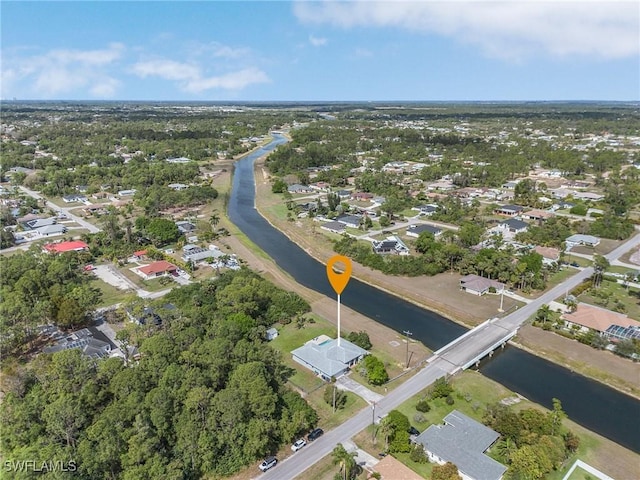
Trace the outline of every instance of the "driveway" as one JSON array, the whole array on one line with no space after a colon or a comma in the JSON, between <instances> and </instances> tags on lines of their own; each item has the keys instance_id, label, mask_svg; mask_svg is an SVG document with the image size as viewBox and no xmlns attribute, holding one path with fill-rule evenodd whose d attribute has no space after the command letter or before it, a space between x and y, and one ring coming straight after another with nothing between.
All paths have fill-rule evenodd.
<instances>
[{"instance_id":1,"label":"driveway","mask_svg":"<svg viewBox=\"0 0 640 480\"><path fill-rule=\"evenodd\" d=\"M356 394L362 398L370 404L375 402L379 402L384 396L372 391L366 387L344 375L336 379L336 386L341 390L349 391Z\"/></svg>"},{"instance_id":2,"label":"driveway","mask_svg":"<svg viewBox=\"0 0 640 480\"><path fill-rule=\"evenodd\" d=\"M121 273L111 266L109 265L97 265L93 271L101 280L121 290L130 290L139 291L138 287Z\"/></svg>"}]
</instances>

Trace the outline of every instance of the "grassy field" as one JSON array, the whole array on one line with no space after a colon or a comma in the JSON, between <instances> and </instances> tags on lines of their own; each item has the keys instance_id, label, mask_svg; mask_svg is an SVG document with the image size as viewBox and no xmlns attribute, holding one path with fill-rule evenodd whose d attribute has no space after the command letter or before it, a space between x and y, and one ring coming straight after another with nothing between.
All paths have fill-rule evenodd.
<instances>
[{"instance_id":1,"label":"grassy field","mask_svg":"<svg viewBox=\"0 0 640 480\"><path fill-rule=\"evenodd\" d=\"M101 301L94 306L97 308L113 305L122 301L122 300L133 292L130 290L120 290L113 286L95 277L91 277L91 285L97 288L101 291L102 295Z\"/></svg>"},{"instance_id":2,"label":"grassy field","mask_svg":"<svg viewBox=\"0 0 640 480\"><path fill-rule=\"evenodd\" d=\"M627 290L624 285L611 281L603 281L600 287L596 290L590 290L578 296L579 301L606 308L613 309L617 302L622 303L625 307L625 313L631 318L636 319L640 319L640 290L631 287Z\"/></svg>"}]
</instances>

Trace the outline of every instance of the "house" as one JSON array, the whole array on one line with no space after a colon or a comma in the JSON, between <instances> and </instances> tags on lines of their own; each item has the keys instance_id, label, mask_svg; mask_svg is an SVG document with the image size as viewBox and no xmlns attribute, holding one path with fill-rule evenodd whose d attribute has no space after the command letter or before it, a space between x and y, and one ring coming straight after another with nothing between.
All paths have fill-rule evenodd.
<instances>
[{"instance_id":1,"label":"house","mask_svg":"<svg viewBox=\"0 0 640 480\"><path fill-rule=\"evenodd\" d=\"M406 232L407 236L418 238L421 233L426 231L436 236L440 235L442 233L442 229L434 226L422 224L420 225L411 225L408 227Z\"/></svg>"},{"instance_id":2,"label":"house","mask_svg":"<svg viewBox=\"0 0 640 480\"><path fill-rule=\"evenodd\" d=\"M550 265L559 261L560 257L560 250L550 247L535 246L534 252L540 254L543 258L543 264Z\"/></svg>"},{"instance_id":3,"label":"house","mask_svg":"<svg viewBox=\"0 0 640 480\"><path fill-rule=\"evenodd\" d=\"M429 216L430 216L437 212L438 208L438 206L434 204L425 204L427 205L422 205L417 207L413 207L412 210L417 211L418 211L420 215Z\"/></svg>"},{"instance_id":4,"label":"house","mask_svg":"<svg viewBox=\"0 0 640 480\"><path fill-rule=\"evenodd\" d=\"M359 228L362 218L361 216L352 215L348 215L344 214L339 216L335 218L335 221L340 223L348 227L355 228Z\"/></svg>"},{"instance_id":5,"label":"house","mask_svg":"<svg viewBox=\"0 0 640 480\"><path fill-rule=\"evenodd\" d=\"M391 236L381 241L373 241L373 249L374 253L381 254L409 255L410 251L409 249L399 237L395 236Z\"/></svg>"},{"instance_id":6,"label":"house","mask_svg":"<svg viewBox=\"0 0 640 480\"><path fill-rule=\"evenodd\" d=\"M168 184L167 187L170 188L175 191L180 191L184 190L188 188L188 185L180 183L170 183L172 184Z\"/></svg>"},{"instance_id":7,"label":"house","mask_svg":"<svg viewBox=\"0 0 640 480\"><path fill-rule=\"evenodd\" d=\"M339 190L335 192L338 196L339 198L343 200L348 199L352 196L351 195L352 192L348 190Z\"/></svg>"},{"instance_id":8,"label":"house","mask_svg":"<svg viewBox=\"0 0 640 480\"><path fill-rule=\"evenodd\" d=\"M391 455L387 455L374 466L374 470L380 474L381 480L424 480L424 477L415 472Z\"/></svg>"},{"instance_id":9,"label":"house","mask_svg":"<svg viewBox=\"0 0 640 480\"><path fill-rule=\"evenodd\" d=\"M122 197L127 196L134 196L137 190L135 189L125 189L127 190L122 190L118 191L118 196Z\"/></svg>"},{"instance_id":10,"label":"house","mask_svg":"<svg viewBox=\"0 0 640 480\"><path fill-rule=\"evenodd\" d=\"M325 182L317 182L309 185L309 189L310 188L316 191L324 192L328 192L331 190L331 186L329 183Z\"/></svg>"},{"instance_id":11,"label":"house","mask_svg":"<svg viewBox=\"0 0 640 480\"><path fill-rule=\"evenodd\" d=\"M346 226L343 224L339 222L335 221L331 221L329 222L323 223L320 228L336 234L343 234L346 230Z\"/></svg>"},{"instance_id":12,"label":"house","mask_svg":"<svg viewBox=\"0 0 640 480\"><path fill-rule=\"evenodd\" d=\"M218 258L224 255L220 250L216 247L212 249L206 249L192 244L183 246L183 252L182 259L186 262L190 262L195 263L203 261L210 258Z\"/></svg>"},{"instance_id":13,"label":"house","mask_svg":"<svg viewBox=\"0 0 640 480\"><path fill-rule=\"evenodd\" d=\"M503 184L502 183L502 188L508 190L514 190L517 185L518 185L519 181L510 181Z\"/></svg>"},{"instance_id":14,"label":"house","mask_svg":"<svg viewBox=\"0 0 640 480\"><path fill-rule=\"evenodd\" d=\"M179 231L184 234L190 233L196 230L197 227L195 225L188 221L179 221L174 223L177 225Z\"/></svg>"},{"instance_id":15,"label":"house","mask_svg":"<svg viewBox=\"0 0 640 480\"><path fill-rule=\"evenodd\" d=\"M507 467L487 456L484 452L490 448L499 437L498 433L458 411L454 410L444 418L444 425L433 425L415 438L415 443L422 445L431 462L442 464L450 462L457 466L459 473L463 480L498 480L502 479Z\"/></svg>"},{"instance_id":16,"label":"house","mask_svg":"<svg viewBox=\"0 0 640 480\"><path fill-rule=\"evenodd\" d=\"M107 209L108 205L106 204L91 204L93 205L89 205L82 209L85 213L89 214L93 214L100 215L107 213Z\"/></svg>"},{"instance_id":17,"label":"house","mask_svg":"<svg viewBox=\"0 0 640 480\"><path fill-rule=\"evenodd\" d=\"M267 341L270 341L278 337L278 331L275 327L271 327L273 328L268 329L265 334L265 337Z\"/></svg>"},{"instance_id":18,"label":"house","mask_svg":"<svg viewBox=\"0 0 640 480\"><path fill-rule=\"evenodd\" d=\"M342 338L338 339L332 339L325 335L322 335L307 342L302 346L292 351L293 360L308 368L328 382L333 377L338 377L348 372L350 368L357 364L368 352L360 347Z\"/></svg>"},{"instance_id":19,"label":"house","mask_svg":"<svg viewBox=\"0 0 640 480\"><path fill-rule=\"evenodd\" d=\"M150 279L168 275L176 275L178 267L169 262L162 260L161 261L157 261L145 266L140 267L136 270L146 279Z\"/></svg>"},{"instance_id":20,"label":"house","mask_svg":"<svg viewBox=\"0 0 640 480\"><path fill-rule=\"evenodd\" d=\"M602 200L605 196L606 195L590 192L575 192L572 196L576 199L588 200L593 201L598 201Z\"/></svg>"},{"instance_id":21,"label":"house","mask_svg":"<svg viewBox=\"0 0 640 480\"><path fill-rule=\"evenodd\" d=\"M58 338L55 345L46 347L43 350L44 353L53 353L74 348L78 348L82 350L83 354L91 358L97 359L107 357L111 354L112 346L107 337L102 334L98 331L92 331L85 328L74 332L73 332Z\"/></svg>"},{"instance_id":22,"label":"house","mask_svg":"<svg viewBox=\"0 0 640 480\"><path fill-rule=\"evenodd\" d=\"M600 242L599 238L591 235L579 234L574 234L567 238L565 242L567 250L569 250L575 246L579 246L582 245L586 246L593 247L597 246Z\"/></svg>"},{"instance_id":23,"label":"house","mask_svg":"<svg viewBox=\"0 0 640 480\"><path fill-rule=\"evenodd\" d=\"M66 203L85 203L88 201L86 196L79 194L72 194L70 195L66 195L62 197L62 200Z\"/></svg>"},{"instance_id":24,"label":"house","mask_svg":"<svg viewBox=\"0 0 640 480\"><path fill-rule=\"evenodd\" d=\"M618 313L599 307L583 303L578 303L576 310L571 313L565 313L560 317L568 328L576 327L581 331L586 333L591 330L614 341L625 339L634 338L640 340L640 322L632 319L624 314Z\"/></svg>"},{"instance_id":25,"label":"house","mask_svg":"<svg viewBox=\"0 0 640 480\"><path fill-rule=\"evenodd\" d=\"M353 193L351 196L352 199L358 201L371 201L374 197L375 196L371 193L367 192L356 192L358 193Z\"/></svg>"},{"instance_id":26,"label":"house","mask_svg":"<svg viewBox=\"0 0 640 480\"><path fill-rule=\"evenodd\" d=\"M191 162L191 159L184 157L171 157L173 158L168 158L167 157L166 162L170 163L179 164L187 163Z\"/></svg>"},{"instance_id":27,"label":"house","mask_svg":"<svg viewBox=\"0 0 640 480\"><path fill-rule=\"evenodd\" d=\"M526 231L528 227L527 223L517 219L513 218L508 219L503 221L498 224L497 228L503 232L512 235Z\"/></svg>"},{"instance_id":28,"label":"house","mask_svg":"<svg viewBox=\"0 0 640 480\"><path fill-rule=\"evenodd\" d=\"M554 216L552 212L544 210L535 209L523 213L521 216L523 219L535 221L540 222L544 221Z\"/></svg>"},{"instance_id":29,"label":"house","mask_svg":"<svg viewBox=\"0 0 640 480\"><path fill-rule=\"evenodd\" d=\"M59 235L65 234L67 232L67 228L63 225L53 224L55 225L49 225L38 228L34 230L39 236L44 237Z\"/></svg>"},{"instance_id":30,"label":"house","mask_svg":"<svg viewBox=\"0 0 640 480\"><path fill-rule=\"evenodd\" d=\"M499 215L512 217L520 214L524 209L523 207L516 205L505 205L498 207L494 210L494 214Z\"/></svg>"},{"instance_id":31,"label":"house","mask_svg":"<svg viewBox=\"0 0 640 480\"><path fill-rule=\"evenodd\" d=\"M138 261L143 259L147 254L147 250L138 250L140 251L135 251L132 255L131 259L134 261Z\"/></svg>"},{"instance_id":32,"label":"house","mask_svg":"<svg viewBox=\"0 0 640 480\"><path fill-rule=\"evenodd\" d=\"M43 247L43 251L47 253L62 253L72 251L85 251L89 249L89 245L84 242L80 241L67 241L63 242L47 244Z\"/></svg>"},{"instance_id":33,"label":"house","mask_svg":"<svg viewBox=\"0 0 640 480\"><path fill-rule=\"evenodd\" d=\"M35 230L39 228L56 224L57 221L55 217L50 217L48 218L37 218L30 220L24 221L21 225L27 230Z\"/></svg>"},{"instance_id":34,"label":"house","mask_svg":"<svg viewBox=\"0 0 640 480\"><path fill-rule=\"evenodd\" d=\"M288 186L287 190L289 191L287 192L294 194L307 193L311 193L313 190L308 186L298 184L294 184L289 186Z\"/></svg>"},{"instance_id":35,"label":"house","mask_svg":"<svg viewBox=\"0 0 640 480\"><path fill-rule=\"evenodd\" d=\"M126 311L127 316L130 320L138 325L152 325L159 326L162 324L162 320L161 316L156 313L151 307L145 306L140 315L136 315L129 307Z\"/></svg>"},{"instance_id":36,"label":"house","mask_svg":"<svg viewBox=\"0 0 640 480\"><path fill-rule=\"evenodd\" d=\"M493 287L498 292L502 291L505 287L505 284L494 280L473 274L469 274L460 279L460 289L469 293L479 296L486 294Z\"/></svg>"}]
</instances>

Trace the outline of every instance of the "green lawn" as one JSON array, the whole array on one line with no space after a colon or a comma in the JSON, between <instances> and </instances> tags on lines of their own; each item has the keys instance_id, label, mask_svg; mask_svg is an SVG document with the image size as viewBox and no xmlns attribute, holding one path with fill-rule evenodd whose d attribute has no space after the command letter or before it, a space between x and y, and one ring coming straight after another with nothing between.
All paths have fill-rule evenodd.
<instances>
[{"instance_id":1,"label":"green lawn","mask_svg":"<svg viewBox=\"0 0 640 480\"><path fill-rule=\"evenodd\" d=\"M557 285L561 283L568 278L576 274L578 272L573 268L565 266L562 269L555 273L548 279L547 286L548 289L552 288Z\"/></svg>"},{"instance_id":2,"label":"green lawn","mask_svg":"<svg viewBox=\"0 0 640 480\"><path fill-rule=\"evenodd\" d=\"M625 307L625 313L631 318L635 319L640 318L640 290L631 287L627 290L624 285L611 281L604 280L597 291L590 290L578 296L579 301L599 306L610 309L614 309L617 302L621 302ZM603 296L607 296L606 300Z\"/></svg>"},{"instance_id":3,"label":"green lawn","mask_svg":"<svg viewBox=\"0 0 640 480\"><path fill-rule=\"evenodd\" d=\"M572 473L569 477L568 480L594 480L594 477L592 476L586 471L579 467L577 467Z\"/></svg>"},{"instance_id":4,"label":"green lawn","mask_svg":"<svg viewBox=\"0 0 640 480\"><path fill-rule=\"evenodd\" d=\"M307 401L316 411L319 417L319 421L318 426L322 427L325 431L336 427L343 423L369 405L361 398L352 392L346 392L346 403L343 408L337 409L335 413L332 412L332 406L326 403L323 398L325 387L323 386L305 397Z\"/></svg>"},{"instance_id":5,"label":"green lawn","mask_svg":"<svg viewBox=\"0 0 640 480\"><path fill-rule=\"evenodd\" d=\"M122 301L126 297L131 294L131 290L120 290L113 286L95 277L91 277L91 285L97 288L101 291L102 295L100 302L95 305L98 308L113 305Z\"/></svg>"},{"instance_id":6,"label":"green lawn","mask_svg":"<svg viewBox=\"0 0 640 480\"><path fill-rule=\"evenodd\" d=\"M291 355L291 351L301 346L309 340L323 334L335 338L336 334L336 329L325 321L320 319L314 314L308 314L307 317L314 319L317 323L312 324L308 323L300 330L295 323L291 323L285 326L277 325L279 336L270 342L271 346L282 353L283 361L290 367L296 372L288 379L292 386L301 391L306 392L312 392L326 383L323 380L311 371L293 360Z\"/></svg>"}]
</instances>

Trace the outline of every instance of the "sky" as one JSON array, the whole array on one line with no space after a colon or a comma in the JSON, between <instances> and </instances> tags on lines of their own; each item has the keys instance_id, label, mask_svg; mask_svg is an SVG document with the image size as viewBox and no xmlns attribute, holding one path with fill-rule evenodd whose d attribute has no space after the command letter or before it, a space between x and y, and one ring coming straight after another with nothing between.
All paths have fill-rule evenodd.
<instances>
[{"instance_id":1,"label":"sky","mask_svg":"<svg viewBox=\"0 0 640 480\"><path fill-rule=\"evenodd\" d=\"M137 1L129 2L107 1L0 1L0 95L1 99L42 100L289 101L530 101L583 100L640 101L640 1L628 0L622 2L589 0L475 1L452 0L374 1Z\"/></svg>"}]
</instances>

